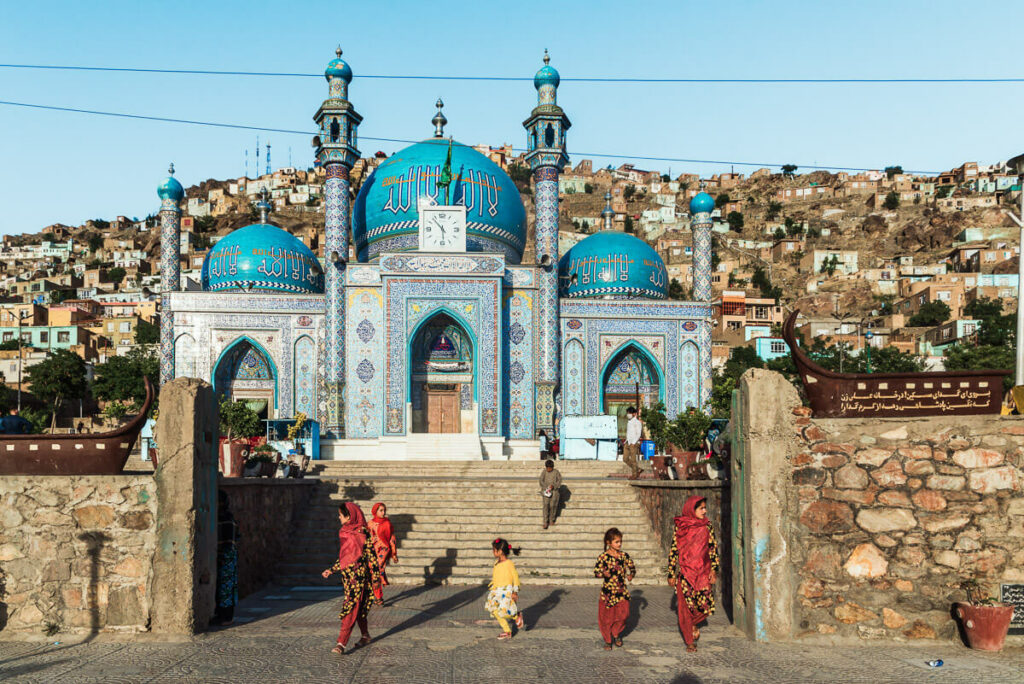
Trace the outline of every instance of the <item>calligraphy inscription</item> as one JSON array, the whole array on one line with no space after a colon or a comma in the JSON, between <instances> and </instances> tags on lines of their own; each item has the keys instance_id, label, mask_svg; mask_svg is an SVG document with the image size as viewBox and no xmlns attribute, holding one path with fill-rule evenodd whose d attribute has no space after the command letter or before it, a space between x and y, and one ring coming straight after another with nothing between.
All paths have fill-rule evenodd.
<instances>
[{"instance_id":1,"label":"calligraphy inscription","mask_svg":"<svg viewBox=\"0 0 1024 684\"><path fill-rule=\"evenodd\" d=\"M1011 634L1024 634L1024 584L1002 584L1000 592L1000 601L1014 606L1014 612L1011 620L1010 631Z\"/></svg>"},{"instance_id":2,"label":"calligraphy inscription","mask_svg":"<svg viewBox=\"0 0 1024 684\"><path fill-rule=\"evenodd\" d=\"M858 413L885 411L911 411L924 410L945 412L963 409L986 408L990 403L990 392L986 390L979 391L961 388L956 390L936 391L897 390L889 392L880 389L870 393L844 393L840 395L840 408L843 412Z\"/></svg>"},{"instance_id":3,"label":"calligraphy inscription","mask_svg":"<svg viewBox=\"0 0 1024 684\"><path fill-rule=\"evenodd\" d=\"M567 269L567 273L576 274L580 285L588 285L592 283L605 284L613 283L617 281L627 282L629 278L630 265L635 263L634 259L626 253L604 256L593 256L578 258L571 258ZM667 272L662 263L641 258L642 263L652 270L647 279L656 287L663 287L667 281Z\"/></svg>"}]
</instances>

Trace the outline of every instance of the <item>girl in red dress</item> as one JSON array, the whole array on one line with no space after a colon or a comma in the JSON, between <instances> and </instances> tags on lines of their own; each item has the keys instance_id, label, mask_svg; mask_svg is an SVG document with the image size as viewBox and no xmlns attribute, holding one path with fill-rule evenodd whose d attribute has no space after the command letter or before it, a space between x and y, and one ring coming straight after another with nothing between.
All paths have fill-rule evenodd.
<instances>
[{"instance_id":1,"label":"girl in red dress","mask_svg":"<svg viewBox=\"0 0 1024 684\"><path fill-rule=\"evenodd\" d=\"M700 634L697 625L711 615L715 609L713 590L719 568L718 547L713 527L707 516L707 505L704 497L693 495L686 501L682 514L675 518L675 536L668 563L669 584L675 587L677 595L677 607L679 626L689 653L697 650L695 643Z\"/></svg>"},{"instance_id":2,"label":"girl in red dress","mask_svg":"<svg viewBox=\"0 0 1024 684\"><path fill-rule=\"evenodd\" d=\"M377 502L372 508L372 518L368 524L375 555L379 567L380 581L374 588L374 594L378 600L382 600L383 587L389 584L386 574L386 567L390 561L398 563L397 549L391 521L387 517L387 508L383 502Z\"/></svg>"}]
</instances>

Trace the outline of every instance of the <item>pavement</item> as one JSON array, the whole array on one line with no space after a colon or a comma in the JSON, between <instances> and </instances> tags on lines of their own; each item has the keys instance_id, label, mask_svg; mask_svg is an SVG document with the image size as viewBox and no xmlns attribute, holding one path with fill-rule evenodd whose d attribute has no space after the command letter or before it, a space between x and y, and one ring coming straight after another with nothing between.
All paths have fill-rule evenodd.
<instances>
[{"instance_id":1,"label":"pavement","mask_svg":"<svg viewBox=\"0 0 1024 684\"><path fill-rule=\"evenodd\" d=\"M635 682L676 684L770 682L858 682L878 684L893 682L1024 683L1024 647L1012 646L1000 653L974 652L954 642L901 643L856 641L837 644L820 641L762 645L747 640L720 612L703 628L697 654L686 653L676 625L669 587L635 588L623 647L606 653L595 625L598 587L525 586L520 597L527 628L507 643L494 639L500 629L484 613L485 586L394 585L387 589L385 606L372 609L369 620L373 642L339 657L329 652L336 639L341 595L334 587L271 587L240 602L233 625L174 641L152 635L101 634L73 639L64 634L38 641L0 641L0 682L146 683L293 682L425 683L454 682ZM942 668L930 668L925 661L942 658Z\"/></svg>"}]
</instances>

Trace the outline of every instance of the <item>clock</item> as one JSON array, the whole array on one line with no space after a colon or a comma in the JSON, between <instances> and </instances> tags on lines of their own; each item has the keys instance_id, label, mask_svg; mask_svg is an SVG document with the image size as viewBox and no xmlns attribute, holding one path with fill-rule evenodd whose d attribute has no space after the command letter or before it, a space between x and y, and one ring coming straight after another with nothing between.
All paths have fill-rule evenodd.
<instances>
[{"instance_id":1,"label":"clock","mask_svg":"<svg viewBox=\"0 0 1024 684\"><path fill-rule=\"evenodd\" d=\"M419 251L454 252L466 252L466 207L459 205L455 206L436 205L427 207L419 207Z\"/></svg>"}]
</instances>

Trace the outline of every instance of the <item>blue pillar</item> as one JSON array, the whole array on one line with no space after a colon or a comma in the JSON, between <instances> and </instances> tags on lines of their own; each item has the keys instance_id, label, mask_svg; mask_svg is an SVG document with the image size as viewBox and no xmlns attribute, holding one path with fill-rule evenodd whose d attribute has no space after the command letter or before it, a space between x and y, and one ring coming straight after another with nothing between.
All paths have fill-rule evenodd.
<instances>
[{"instance_id":1,"label":"blue pillar","mask_svg":"<svg viewBox=\"0 0 1024 684\"><path fill-rule=\"evenodd\" d=\"M712 260L711 213L715 207L714 199L702 190L690 201L691 227L693 246L692 271L692 285L694 301L710 305L712 293L711 281L712 277ZM711 355L712 349L711 321L707 320L700 328L698 338L700 357L700 372L701 403L704 407L711 400L712 380L713 376Z\"/></svg>"},{"instance_id":2,"label":"blue pillar","mask_svg":"<svg viewBox=\"0 0 1024 684\"><path fill-rule=\"evenodd\" d=\"M336 51L336 58L329 63L325 71L330 93L313 117L319 128L319 134L313 139L318 161L326 171L325 191L325 300L326 316L324 368L327 380L327 413L321 417L327 437L344 438L345 334L346 315L345 306L345 278L349 248L350 210L350 194L349 171L360 156L356 147L357 129L362 119L346 98L352 77L351 67L341 58L340 46Z\"/></svg>"},{"instance_id":3,"label":"blue pillar","mask_svg":"<svg viewBox=\"0 0 1024 684\"><path fill-rule=\"evenodd\" d=\"M179 205L184 195L184 190L180 183L173 177L174 169L171 163L168 178L156 189L162 203L159 213L161 244L161 301L160 334L160 386L175 378L175 341L173 312L171 307L169 294L180 289L180 230L181 210Z\"/></svg>"}]
</instances>

